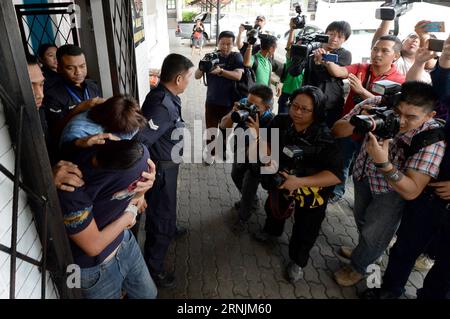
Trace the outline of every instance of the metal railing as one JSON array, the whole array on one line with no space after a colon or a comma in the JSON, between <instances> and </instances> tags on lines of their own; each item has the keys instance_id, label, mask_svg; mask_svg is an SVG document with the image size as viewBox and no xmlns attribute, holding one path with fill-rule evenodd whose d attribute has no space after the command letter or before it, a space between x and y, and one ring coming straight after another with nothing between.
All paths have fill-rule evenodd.
<instances>
[{"instance_id":1,"label":"metal railing","mask_svg":"<svg viewBox=\"0 0 450 319\"><path fill-rule=\"evenodd\" d=\"M16 291L16 272L17 258L36 266L40 268L41 274L41 299L45 299L46 293L46 284L47 278L46 274L47 268L47 253L48 249L47 240L48 233L47 229L48 211L48 201L44 196L40 196L34 192L31 188L24 184L20 180L21 173L22 139L22 135L24 112L25 105L19 106L19 114L16 125L16 146L14 168L14 174L10 172L7 168L0 164L0 172L13 182L13 199L12 212L11 235L11 243L9 248L0 243L0 250L10 255L10 299L15 299ZM37 203L39 203L42 207L43 216L41 228L42 234L42 257L40 261L18 252L17 247L18 214L19 208L19 196L20 188ZM12 100L0 84L0 102L7 103L14 107Z\"/></svg>"}]
</instances>

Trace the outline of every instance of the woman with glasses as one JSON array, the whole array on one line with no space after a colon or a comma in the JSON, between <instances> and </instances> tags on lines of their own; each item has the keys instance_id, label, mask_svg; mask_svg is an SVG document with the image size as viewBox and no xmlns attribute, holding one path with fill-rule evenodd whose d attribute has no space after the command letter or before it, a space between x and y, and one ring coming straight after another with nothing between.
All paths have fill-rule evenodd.
<instances>
[{"instance_id":1,"label":"woman with glasses","mask_svg":"<svg viewBox=\"0 0 450 319\"><path fill-rule=\"evenodd\" d=\"M265 243L282 235L286 220L294 213L294 223L289 244L289 253L290 261L286 269L286 278L293 283L303 278L302 268L306 266L309 258L309 253L317 238L326 210L328 199L335 185L339 184L342 178L342 160L339 149L325 122L325 96L319 88L311 86L305 86L293 92L289 101L289 114L278 114L270 124L266 141L256 120L249 124L258 132L255 141L259 141L260 152L271 155L270 167L275 168L277 173L270 175L264 174L263 169L268 167L262 167L263 188L268 189L269 196L265 204L266 219L263 230L255 235L255 239ZM279 132L279 139L273 138L277 131Z\"/></svg>"}]
</instances>

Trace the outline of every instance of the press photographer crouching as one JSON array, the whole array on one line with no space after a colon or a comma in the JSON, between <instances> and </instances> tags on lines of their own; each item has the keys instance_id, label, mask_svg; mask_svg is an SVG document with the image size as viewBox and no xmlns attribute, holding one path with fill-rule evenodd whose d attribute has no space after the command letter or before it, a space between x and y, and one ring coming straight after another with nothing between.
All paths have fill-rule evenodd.
<instances>
[{"instance_id":1,"label":"press photographer crouching","mask_svg":"<svg viewBox=\"0 0 450 319\"><path fill-rule=\"evenodd\" d=\"M205 106L205 110L206 128L217 128L220 121L232 108L235 101L235 82L241 79L244 68L242 54L232 51L234 44L235 37L233 33L229 31L224 31L219 34L218 51L212 54L208 54L199 64L199 68L195 72L195 78L200 80L203 76L207 87L207 94ZM210 139L208 145L214 140Z\"/></svg>"},{"instance_id":2,"label":"press photographer crouching","mask_svg":"<svg viewBox=\"0 0 450 319\"><path fill-rule=\"evenodd\" d=\"M253 211L258 207L258 201L257 192L260 181L260 168L259 164L249 162L248 153L248 140L246 140L247 128L257 121L260 128L267 128L274 117L272 112L273 100L273 93L270 87L263 85L255 85L249 91L248 98L243 99L235 104L232 111L222 118L220 125L221 129L231 128L235 125L235 139L234 158L231 175L234 183L241 194L241 199L233 205L238 212L238 217L233 224L233 231L239 233L244 231L247 223L251 216ZM246 154L241 160L239 154Z\"/></svg>"},{"instance_id":3,"label":"press photographer crouching","mask_svg":"<svg viewBox=\"0 0 450 319\"><path fill-rule=\"evenodd\" d=\"M352 286L364 278L367 267L383 255L399 226L406 201L414 199L420 195L430 180L438 177L439 167L444 154L445 143L436 132L442 125L434 119L436 96L431 85L420 82L406 82L401 87L401 93L394 94L387 100L380 96L369 99L359 104L348 114L336 123L333 131L338 138L352 135L355 125L360 132L367 132L361 151L358 155L354 165L353 178L355 193L354 215L359 234L358 245L353 249L343 246L340 250L340 255L350 261L350 266L345 266L334 274L337 283L343 286ZM374 106L386 106L386 110L364 111Z\"/></svg>"},{"instance_id":4,"label":"press photographer crouching","mask_svg":"<svg viewBox=\"0 0 450 319\"><path fill-rule=\"evenodd\" d=\"M278 168L279 172L273 175L261 174L262 186L268 190L269 195L265 205L266 219L263 231L255 234L255 239L264 242L282 235L284 229L285 221L294 213L295 219L289 245L289 256L291 260L286 269L287 279L292 283L300 280L303 276L302 268L306 266L309 258L309 253L317 238L326 210L328 200L334 185L340 183L342 168L342 159L340 155L340 151L325 122L325 96L321 90L312 86L305 86L293 92L290 101L289 114L279 114L274 118L269 127L269 136L267 141L271 141L271 134L275 134L274 129L278 129L280 136L278 145L267 144L262 138L259 142L260 152L264 153L268 150L278 148L280 156ZM259 127L255 126L256 132L260 132ZM272 160L271 166L275 165Z\"/></svg>"}]
</instances>

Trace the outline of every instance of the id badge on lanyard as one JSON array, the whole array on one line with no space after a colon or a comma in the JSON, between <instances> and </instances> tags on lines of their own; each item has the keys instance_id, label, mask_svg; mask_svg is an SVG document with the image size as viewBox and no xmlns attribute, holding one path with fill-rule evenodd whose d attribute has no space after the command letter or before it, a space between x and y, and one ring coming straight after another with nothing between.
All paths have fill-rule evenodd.
<instances>
[{"instance_id":1,"label":"id badge on lanyard","mask_svg":"<svg viewBox=\"0 0 450 319\"><path fill-rule=\"evenodd\" d=\"M67 91L75 101L79 104L90 99L89 91L88 90L87 86L85 87L83 95L83 99L82 101L78 95L70 88L71 87L66 86L65 87Z\"/></svg>"}]
</instances>

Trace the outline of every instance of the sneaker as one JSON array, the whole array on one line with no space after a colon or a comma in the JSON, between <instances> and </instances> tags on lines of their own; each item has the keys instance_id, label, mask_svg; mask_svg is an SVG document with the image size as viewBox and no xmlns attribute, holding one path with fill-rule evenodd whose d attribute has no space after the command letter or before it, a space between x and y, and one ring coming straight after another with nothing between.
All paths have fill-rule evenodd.
<instances>
[{"instance_id":1,"label":"sneaker","mask_svg":"<svg viewBox=\"0 0 450 319\"><path fill-rule=\"evenodd\" d=\"M359 273L355 271L349 266L345 266L333 274L337 283L342 286L346 287L355 285L356 284L364 278L364 275Z\"/></svg>"},{"instance_id":2,"label":"sneaker","mask_svg":"<svg viewBox=\"0 0 450 319\"><path fill-rule=\"evenodd\" d=\"M430 270L433 266L434 264L434 260L430 259L427 255L420 255L417 259L415 263L415 269L419 271L426 271Z\"/></svg>"},{"instance_id":3,"label":"sneaker","mask_svg":"<svg viewBox=\"0 0 450 319\"><path fill-rule=\"evenodd\" d=\"M353 249L347 246L341 246L338 252L338 259L344 263L349 264L350 264L351 260L351 257ZM377 264L381 264L382 262L382 256L381 256L374 262Z\"/></svg>"},{"instance_id":4,"label":"sneaker","mask_svg":"<svg viewBox=\"0 0 450 319\"><path fill-rule=\"evenodd\" d=\"M258 242L266 244L274 241L276 237L271 235L266 232L262 230L257 231L259 232L253 233L253 238Z\"/></svg>"},{"instance_id":5,"label":"sneaker","mask_svg":"<svg viewBox=\"0 0 450 319\"><path fill-rule=\"evenodd\" d=\"M339 202L343 200L344 199L343 196L337 195L333 195L330 199L329 197L328 203L330 204L334 204Z\"/></svg>"},{"instance_id":6,"label":"sneaker","mask_svg":"<svg viewBox=\"0 0 450 319\"><path fill-rule=\"evenodd\" d=\"M286 272L288 280L290 283L294 283L302 279L303 279L303 273L302 268L295 263L291 261L286 268Z\"/></svg>"},{"instance_id":7,"label":"sneaker","mask_svg":"<svg viewBox=\"0 0 450 319\"><path fill-rule=\"evenodd\" d=\"M158 288L165 288L170 289L175 287L176 286L175 277L173 273L169 273L165 271L162 272L157 274L151 274L151 276L155 283Z\"/></svg>"},{"instance_id":8,"label":"sneaker","mask_svg":"<svg viewBox=\"0 0 450 319\"><path fill-rule=\"evenodd\" d=\"M175 235L175 239L178 239L184 236L188 233L188 229L186 227L182 226L177 226L176 228Z\"/></svg>"}]
</instances>

